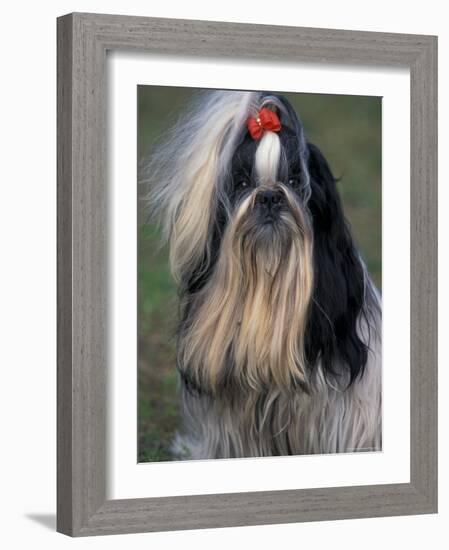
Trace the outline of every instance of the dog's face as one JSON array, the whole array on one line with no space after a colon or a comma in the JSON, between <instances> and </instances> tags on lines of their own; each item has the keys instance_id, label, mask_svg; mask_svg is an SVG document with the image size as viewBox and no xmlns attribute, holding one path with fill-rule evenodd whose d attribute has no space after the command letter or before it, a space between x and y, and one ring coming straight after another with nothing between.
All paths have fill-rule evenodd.
<instances>
[{"instance_id":1,"label":"dog's face","mask_svg":"<svg viewBox=\"0 0 449 550\"><path fill-rule=\"evenodd\" d=\"M295 233L299 230L303 233L308 231L308 215L306 207L306 199L308 191L308 178L304 172L305 160L300 157L300 146L297 133L287 127L283 127L279 133L266 132L260 140L254 140L247 131L236 148L232 158L231 173L227 183L226 189L231 207L231 218L240 219L242 237L253 238L256 246L287 246L291 238L295 238Z\"/></svg>"},{"instance_id":2,"label":"dog's face","mask_svg":"<svg viewBox=\"0 0 449 550\"><path fill-rule=\"evenodd\" d=\"M270 151L268 145L263 152L262 140L255 140L246 132L241 142L237 146L232 159L232 187L229 192L234 207L246 196L262 184L273 185L279 182L291 190L299 199L304 196L307 185L303 171L305 159L301 163L300 154L300 146L298 137L293 130L285 127L278 133L279 147ZM280 158L273 160L272 165L256 163L257 150L262 146L259 156L272 153Z\"/></svg>"}]
</instances>

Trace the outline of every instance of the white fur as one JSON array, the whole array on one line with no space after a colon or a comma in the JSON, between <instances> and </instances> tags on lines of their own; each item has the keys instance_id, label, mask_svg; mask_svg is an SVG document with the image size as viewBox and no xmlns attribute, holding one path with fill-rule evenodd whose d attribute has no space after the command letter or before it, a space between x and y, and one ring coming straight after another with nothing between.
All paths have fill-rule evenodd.
<instances>
[{"instance_id":1,"label":"white fur","mask_svg":"<svg viewBox=\"0 0 449 550\"><path fill-rule=\"evenodd\" d=\"M274 132L266 131L261 139L256 151L255 160L255 167L260 183L267 184L276 182L281 154L281 146L279 136Z\"/></svg>"}]
</instances>

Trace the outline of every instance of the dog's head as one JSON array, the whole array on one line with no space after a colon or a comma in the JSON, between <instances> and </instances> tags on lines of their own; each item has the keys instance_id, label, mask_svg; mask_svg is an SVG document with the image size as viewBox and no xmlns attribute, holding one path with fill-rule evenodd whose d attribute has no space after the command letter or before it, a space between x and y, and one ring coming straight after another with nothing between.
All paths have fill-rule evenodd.
<instances>
[{"instance_id":1,"label":"dog's head","mask_svg":"<svg viewBox=\"0 0 449 550\"><path fill-rule=\"evenodd\" d=\"M214 263L227 227L238 220L243 230L261 245L269 246L269 241L287 233L298 223L301 209L303 214L310 192L310 179L307 167L307 147L299 120L288 102L277 95L252 92L210 92L199 96L196 104L179 125L174 128L166 145L153 155L145 173L151 184L150 205L161 217L166 236L170 243L170 257L173 276L181 286L185 286L202 277ZM248 130L248 119L257 117L261 109L270 110L282 125L278 131L264 130L258 138L253 138Z\"/></svg>"},{"instance_id":2,"label":"dog's head","mask_svg":"<svg viewBox=\"0 0 449 550\"><path fill-rule=\"evenodd\" d=\"M344 218L334 179L326 161L318 149L306 141L302 124L289 102L281 96L270 93L225 91L202 94L194 107L173 130L166 144L153 155L146 169L146 178L150 184L149 205L160 217L169 245L172 272L188 305L185 315L185 335L181 363L194 365L196 382L206 379L209 387L216 387L230 374L251 386L271 384L291 387L292 381L306 383L308 370L320 360L325 372L334 374L338 364L346 381L352 381L364 369L368 350L360 338L358 323L367 297L366 274Z\"/></svg>"},{"instance_id":3,"label":"dog's head","mask_svg":"<svg viewBox=\"0 0 449 550\"><path fill-rule=\"evenodd\" d=\"M260 95L256 105L250 106L250 113L242 132L236 140L229 171L223 175L223 198L218 204L218 223L222 222L222 226L217 228L218 233L226 237L231 234L234 254L240 257L240 265L252 267L247 273L248 277L253 276L254 268L266 271L275 279L283 276L283 268L288 266L289 254L296 252L296 265L301 264L302 268L298 276L305 276L303 294L305 300L309 301L312 282L311 252L312 248L312 227L307 204L310 194L310 177L307 167L307 148L299 119L286 101L275 95Z\"/></svg>"}]
</instances>

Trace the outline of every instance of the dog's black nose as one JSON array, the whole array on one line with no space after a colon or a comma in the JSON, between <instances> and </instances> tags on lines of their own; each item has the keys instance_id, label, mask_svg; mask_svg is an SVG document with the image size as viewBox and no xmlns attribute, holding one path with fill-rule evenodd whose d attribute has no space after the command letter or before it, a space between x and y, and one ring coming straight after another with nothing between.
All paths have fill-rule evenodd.
<instances>
[{"instance_id":1,"label":"dog's black nose","mask_svg":"<svg viewBox=\"0 0 449 550\"><path fill-rule=\"evenodd\" d=\"M263 191L259 192L256 198L256 202L260 205L264 207L268 210L276 209L281 204L282 200L282 193L276 190L268 189Z\"/></svg>"}]
</instances>

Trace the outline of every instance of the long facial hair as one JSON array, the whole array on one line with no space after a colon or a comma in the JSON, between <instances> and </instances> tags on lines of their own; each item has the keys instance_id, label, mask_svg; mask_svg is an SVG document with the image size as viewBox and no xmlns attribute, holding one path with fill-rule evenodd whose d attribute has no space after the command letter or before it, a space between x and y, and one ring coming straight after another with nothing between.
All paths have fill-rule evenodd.
<instances>
[{"instance_id":1,"label":"long facial hair","mask_svg":"<svg viewBox=\"0 0 449 550\"><path fill-rule=\"evenodd\" d=\"M306 367L304 353L304 336L309 304L313 288L312 253L312 237L308 217L287 187L281 183L265 184L259 186L242 201L224 233L219 257L211 277L196 298L196 305L190 316L191 321L180 339L180 364L189 365L189 374L197 384L211 392L218 391L228 384L238 384L239 388L261 391L269 387L284 390L306 383ZM256 215L257 197L268 189L280 193L285 205L276 224L261 224Z\"/></svg>"}]
</instances>

